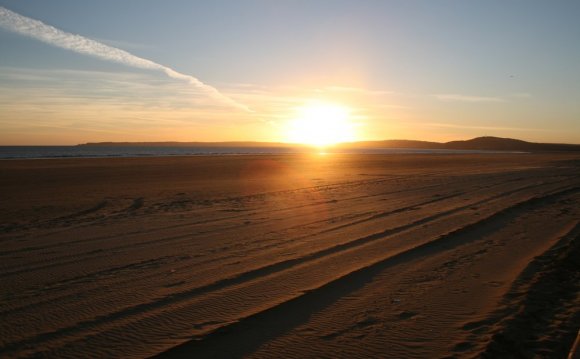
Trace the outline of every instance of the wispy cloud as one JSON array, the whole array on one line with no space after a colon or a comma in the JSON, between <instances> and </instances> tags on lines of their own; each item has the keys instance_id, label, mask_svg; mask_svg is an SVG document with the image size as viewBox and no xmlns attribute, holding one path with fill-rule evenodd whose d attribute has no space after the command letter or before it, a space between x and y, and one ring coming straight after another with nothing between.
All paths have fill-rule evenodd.
<instances>
[{"instance_id":1,"label":"wispy cloud","mask_svg":"<svg viewBox=\"0 0 580 359\"><path fill-rule=\"evenodd\" d=\"M60 69L56 70L4 67L0 66L0 95L0 105L8 105L41 104L48 108L57 103L72 103L80 105L73 99L97 101L101 104L107 103L122 106L140 107L144 109L161 107L169 110L179 108L194 110L215 109L216 104L214 100L204 95L188 84L167 79L161 76L153 76L144 73L126 72L114 72L71 70ZM221 112L232 113L227 107L220 107Z\"/></svg>"},{"instance_id":2,"label":"wispy cloud","mask_svg":"<svg viewBox=\"0 0 580 359\"><path fill-rule=\"evenodd\" d=\"M505 102L505 99L498 97L474 96L470 95L456 94L435 94L434 97L441 101L456 102L460 102L483 103L490 103Z\"/></svg>"},{"instance_id":3,"label":"wispy cloud","mask_svg":"<svg viewBox=\"0 0 580 359\"><path fill-rule=\"evenodd\" d=\"M153 46L145 44L127 41L115 40L103 38L95 37L92 38L92 39L99 42L103 43L112 47L120 48L137 49L141 50L144 49L150 49L154 48Z\"/></svg>"},{"instance_id":4,"label":"wispy cloud","mask_svg":"<svg viewBox=\"0 0 580 359\"><path fill-rule=\"evenodd\" d=\"M35 69L0 66L0 144L18 143L17 138L26 138L33 143L74 143L90 141L111 140L123 141L128 139L143 140L172 139L186 140L202 139L201 130L210 133L216 138L227 139L233 134L220 136L218 131L211 132L213 127L222 129L231 127L232 121L242 127L243 122L256 116L242 111L234 113L226 106L216 106L216 102L186 83L165 78L162 74L129 71L125 72L112 72L60 69Z\"/></svg>"},{"instance_id":5,"label":"wispy cloud","mask_svg":"<svg viewBox=\"0 0 580 359\"><path fill-rule=\"evenodd\" d=\"M160 71L172 78L185 81L190 84L199 89L209 96L215 99L234 107L250 112L252 111L246 106L226 96L213 87L204 83L195 77L178 72L171 68L143 58L134 55L128 52L79 35L66 32L37 20L26 17L0 6L0 26L6 29L19 34L30 37L48 44L82 54L88 55L99 58L103 60L114 62L137 68Z\"/></svg>"}]
</instances>

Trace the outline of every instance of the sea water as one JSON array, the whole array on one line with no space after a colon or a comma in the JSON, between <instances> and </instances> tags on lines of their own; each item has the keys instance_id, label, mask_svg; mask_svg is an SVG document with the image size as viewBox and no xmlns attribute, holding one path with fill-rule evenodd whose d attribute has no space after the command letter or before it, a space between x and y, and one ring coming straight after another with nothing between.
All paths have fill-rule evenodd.
<instances>
[{"instance_id":1,"label":"sea water","mask_svg":"<svg viewBox=\"0 0 580 359\"><path fill-rule=\"evenodd\" d=\"M304 147L218 147L156 146L0 146L0 159L27 159L50 158L98 158L121 157L152 157L175 156L222 155L245 155L270 154L315 153L321 152L328 153L392 154L461 154L490 153L490 151L462 150L395 148L374 148L352 149L329 148L322 150Z\"/></svg>"}]
</instances>

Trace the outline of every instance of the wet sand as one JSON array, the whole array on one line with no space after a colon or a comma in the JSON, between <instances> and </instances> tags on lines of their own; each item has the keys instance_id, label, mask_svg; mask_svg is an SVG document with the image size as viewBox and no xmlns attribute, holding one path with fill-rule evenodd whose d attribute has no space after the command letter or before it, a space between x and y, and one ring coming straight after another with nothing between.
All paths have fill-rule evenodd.
<instances>
[{"instance_id":1,"label":"wet sand","mask_svg":"<svg viewBox=\"0 0 580 359\"><path fill-rule=\"evenodd\" d=\"M0 357L74 357L247 358L401 358L534 356L564 357L576 339L580 314L580 156L563 154L499 154L491 155L306 155L26 160L0 160Z\"/></svg>"}]
</instances>

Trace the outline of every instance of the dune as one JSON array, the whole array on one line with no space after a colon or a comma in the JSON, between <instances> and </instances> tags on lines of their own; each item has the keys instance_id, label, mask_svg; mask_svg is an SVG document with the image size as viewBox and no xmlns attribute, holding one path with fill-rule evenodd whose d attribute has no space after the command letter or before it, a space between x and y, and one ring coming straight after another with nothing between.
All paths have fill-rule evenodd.
<instances>
[{"instance_id":1,"label":"dune","mask_svg":"<svg viewBox=\"0 0 580 359\"><path fill-rule=\"evenodd\" d=\"M0 215L0 353L2 357L25 357L292 358L316 357L349 358L389 358L539 356L565 358L577 335L580 309L580 156L572 153L551 154L401 155L281 155L84 159L18 160L0 161L1 202Z\"/></svg>"}]
</instances>

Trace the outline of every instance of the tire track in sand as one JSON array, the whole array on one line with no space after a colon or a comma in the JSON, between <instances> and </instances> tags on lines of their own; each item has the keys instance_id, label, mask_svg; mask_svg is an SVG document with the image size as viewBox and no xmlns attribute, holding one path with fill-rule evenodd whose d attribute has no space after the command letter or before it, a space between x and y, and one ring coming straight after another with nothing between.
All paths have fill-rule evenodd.
<instances>
[{"instance_id":1,"label":"tire track in sand","mask_svg":"<svg viewBox=\"0 0 580 359\"><path fill-rule=\"evenodd\" d=\"M304 276L289 272L289 270L307 273L313 272L308 267L321 265L318 261L324 257L333 263L345 262L345 256L350 257L351 263L360 267L347 273L324 273L322 278L310 278L312 284L298 283L296 288L289 292L298 294L288 294L273 300L269 306L273 307L242 319L234 319L240 322L229 326L231 330L243 326L264 315L268 317L272 311L279 313L287 311L289 305L295 312L299 306L307 308L320 301L314 298L326 296L338 287L342 288L352 285L361 286L377 272L387 267L412 259L431 254L435 251L447 250L474 239L468 235L478 232L495 230L508 219L516 215L519 210L540 205L549 200L577 192L578 186L559 190L543 196L536 196L525 199L493 213L486 217L412 247L408 246L398 252L376 252L376 248L367 245L349 246L329 252L317 258L291 266L278 273L262 273L262 277L253 277L245 280L264 282L280 286L283 293L287 293L290 289L275 274L283 274L292 278L304 278ZM165 324L168 330L174 323L170 316L177 315L181 318L191 317L190 325L194 327L196 322L202 327L203 321L195 320L196 314L186 308L175 312L168 312L166 306L175 304L170 297L167 301L137 306L122 313L116 313L85 323L80 323L75 327L62 329L51 333L47 333L12 344L4 349L11 351L21 349L32 343L44 343L53 342L57 347L78 337L78 335L89 330L94 333L96 326L110 327L95 336L114 336L116 331L137 330L145 336L155 322L161 327ZM222 305L215 302L215 297L207 297L212 306L201 306L213 313L218 313L223 309L230 308L222 312L232 316L232 304L245 302L233 296L235 303L227 295L222 298ZM229 283L231 288L216 288L216 290L237 291L242 295L252 292L245 282ZM142 315L146 316L133 322L119 326L114 323L129 316ZM360 240L371 241L393 235L388 233L382 234ZM359 255L351 250L356 247L366 247L366 252ZM223 328L202 341L208 344L216 334L222 333ZM152 309L161 310L161 316L166 318L157 317L151 313ZM370 258L369 262L362 264L355 259L360 258ZM328 268L336 268L335 264L327 264ZM323 282L320 286L310 286L318 282ZM339 297L348 293L340 292ZM224 287L222 282L219 286Z\"/></svg>"},{"instance_id":2,"label":"tire track in sand","mask_svg":"<svg viewBox=\"0 0 580 359\"><path fill-rule=\"evenodd\" d=\"M535 197L508 207L476 222L414 247L367 265L275 306L240 319L235 323L218 328L208 334L165 351L154 357L159 359L187 357L195 353L196 358L225 358L242 356L253 352L264 343L285 333L303 323L307 322L313 314L327 307L339 299L361 288L378 274L390 267L437 253L450 250L459 246L476 241L497 230L512 219L522 215L525 211L541 207L549 202L578 192L580 187L574 187L539 197Z\"/></svg>"}]
</instances>

